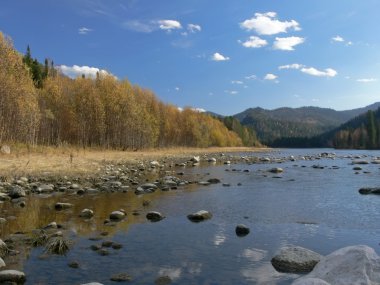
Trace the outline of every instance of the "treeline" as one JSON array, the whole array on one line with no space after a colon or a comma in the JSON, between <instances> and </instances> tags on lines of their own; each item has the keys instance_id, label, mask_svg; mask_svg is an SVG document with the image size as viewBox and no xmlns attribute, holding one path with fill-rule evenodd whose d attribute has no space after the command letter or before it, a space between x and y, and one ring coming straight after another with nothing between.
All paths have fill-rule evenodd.
<instances>
[{"instance_id":1,"label":"treeline","mask_svg":"<svg viewBox=\"0 0 380 285\"><path fill-rule=\"evenodd\" d=\"M247 146L254 146L258 147L262 146L262 145L257 138L256 134L254 130L248 127L242 125L238 119L233 117L234 116L227 116L221 119L221 120L228 129L234 132L239 135L239 136L242 140L243 144Z\"/></svg>"},{"instance_id":2,"label":"treeline","mask_svg":"<svg viewBox=\"0 0 380 285\"><path fill-rule=\"evenodd\" d=\"M335 133L333 137L332 143L335 148L342 148L365 149L380 149L380 108L375 111L368 111L367 113L357 117L341 126Z\"/></svg>"},{"instance_id":3,"label":"treeline","mask_svg":"<svg viewBox=\"0 0 380 285\"><path fill-rule=\"evenodd\" d=\"M57 72L54 68L53 63L46 60L44 66L32 58L29 46L26 55L22 56L14 49L10 39L5 37L0 31L0 142L19 142L29 144L60 145L64 143L86 147L95 146L108 148L131 149L158 147L188 146L195 147L255 145L255 141L243 132L243 140L234 132L218 120L208 115L200 113L189 108L180 111L177 107L160 102L151 91L132 84L127 80L118 80L112 76L100 74L94 79L81 77L76 79L71 79Z\"/></svg>"}]
</instances>

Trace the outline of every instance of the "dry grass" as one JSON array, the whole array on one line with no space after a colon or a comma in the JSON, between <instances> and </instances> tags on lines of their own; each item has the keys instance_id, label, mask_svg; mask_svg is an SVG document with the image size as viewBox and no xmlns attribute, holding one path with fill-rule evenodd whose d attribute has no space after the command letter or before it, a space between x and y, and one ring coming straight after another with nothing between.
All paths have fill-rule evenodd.
<instances>
[{"instance_id":1,"label":"dry grass","mask_svg":"<svg viewBox=\"0 0 380 285\"><path fill-rule=\"evenodd\" d=\"M0 176L31 175L51 174L70 175L93 173L99 170L107 162L111 162L115 163L119 162L134 163L143 160L151 160L163 158L178 158L210 153L245 152L255 152L263 149L242 147L232 147L220 148L216 147L208 148L177 148L155 149L140 151L124 151L97 149L88 149L69 147L44 147L40 146L31 148L24 146L11 146L12 152L10 155L0 154Z\"/></svg>"}]
</instances>

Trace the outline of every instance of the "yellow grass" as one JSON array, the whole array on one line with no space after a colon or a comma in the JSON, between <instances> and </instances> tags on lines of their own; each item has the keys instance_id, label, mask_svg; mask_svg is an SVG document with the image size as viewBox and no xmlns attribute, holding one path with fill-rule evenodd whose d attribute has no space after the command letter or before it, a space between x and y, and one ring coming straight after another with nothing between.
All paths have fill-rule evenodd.
<instances>
[{"instance_id":1,"label":"yellow grass","mask_svg":"<svg viewBox=\"0 0 380 285\"><path fill-rule=\"evenodd\" d=\"M217 147L205 148L174 148L145 150L136 152L132 151L103 150L99 149L87 148L88 149L69 147L38 147L28 148L25 146L11 146L12 152L10 155L0 154L0 176L11 176L34 175L46 174L61 175L74 175L79 174L94 173L100 170L103 165L108 162L115 163L121 162L126 163L134 163L145 160L152 160L164 158L181 158L190 157L193 155L197 155L214 153L247 152L254 152L263 150L259 148L237 147L225 147L221 148Z\"/></svg>"}]
</instances>

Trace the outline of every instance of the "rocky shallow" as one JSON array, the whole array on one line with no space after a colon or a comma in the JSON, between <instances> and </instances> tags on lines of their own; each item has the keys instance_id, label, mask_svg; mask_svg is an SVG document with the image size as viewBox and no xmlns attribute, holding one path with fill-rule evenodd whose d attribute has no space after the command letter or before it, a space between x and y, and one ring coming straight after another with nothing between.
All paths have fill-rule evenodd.
<instances>
[{"instance_id":1,"label":"rocky shallow","mask_svg":"<svg viewBox=\"0 0 380 285\"><path fill-rule=\"evenodd\" d=\"M10 177L3 177L0 183L0 200L3 205L9 203L14 207L28 209L30 198L46 199L48 197L55 197L59 200L51 205L47 205L50 211L69 212L76 207L76 197L97 197L109 193L131 193L142 198L141 207L149 208L149 195L159 192L167 192L185 189L189 187L202 187L220 183L224 186L231 186L219 177L206 177L202 178L189 176L186 171L189 167L193 168L203 164L212 165L229 165L226 171L250 173L248 169L235 169L233 164L246 165L257 164L262 165L261 175L271 178L281 178L286 169L278 167L271 167L271 165L289 161L300 164L304 161L316 161L312 168L317 170L326 168L320 163L324 158L333 160L339 158L333 153L324 153L314 156L282 157L253 155L241 156L216 153L200 156L194 156L170 159L139 161L133 164L106 164L99 173L88 176L41 176L29 175ZM20 229L16 232L2 231L0 247L0 277L4 281L23 283L27 277L22 272L11 269L20 267L16 262L22 262L23 258L17 258L32 247L45 247L45 254L63 254L71 248L71 234L69 224L50 221L40 227L31 229ZM132 215L138 216L145 211L137 210L113 209L103 221L104 225L113 226ZM101 256L109 255L112 251L120 249L123 245L104 240L108 232L104 232L92 239L102 240L101 244L95 244L89 249L96 252ZM189 213L188 220L196 222L212 219L213 214L205 209L197 212ZM158 222L165 218L163 214L152 209L148 209L145 215L146 219L153 222ZM79 217L86 221L97 215L96 207L80 209ZM354 164L376 163L378 159L362 157L344 157ZM18 218L9 216L0 209L0 222L2 229L6 229L8 222ZM122 272L109 277L113 281L128 281L134 278L126 272ZM249 228L241 224L236 227L236 235L243 237L250 232ZM155 281L160 284L169 284L171 280L163 276ZM319 261L313 261L307 270L301 267L300 272L310 271ZM82 266L74 261L68 265L74 269ZM274 267L281 271L294 272L285 270L275 262Z\"/></svg>"}]
</instances>

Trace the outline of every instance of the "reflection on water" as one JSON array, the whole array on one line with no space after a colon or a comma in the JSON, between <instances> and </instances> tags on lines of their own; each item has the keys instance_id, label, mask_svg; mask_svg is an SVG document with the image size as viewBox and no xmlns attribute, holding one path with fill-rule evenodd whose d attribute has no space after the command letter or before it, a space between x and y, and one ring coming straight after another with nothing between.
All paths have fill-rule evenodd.
<instances>
[{"instance_id":1,"label":"reflection on water","mask_svg":"<svg viewBox=\"0 0 380 285\"><path fill-rule=\"evenodd\" d=\"M174 284L290 284L298 275L277 273L271 265L270 259L281 246L292 244L302 246L324 254L345 246L355 244L367 244L379 252L378 239L380 232L378 225L380 218L380 198L376 196L363 196L358 194L358 189L365 186L379 186L380 165L370 164L361 166L364 170L355 175L348 152L337 151L337 159L304 160L299 157L322 152L317 150L292 150L259 155L263 157L296 157L296 161L286 160L268 164L205 165L181 170L189 180L205 180L216 177L231 187L224 187L220 184L186 187L173 191L137 196L133 193L119 193L77 196L58 193L51 196L32 196L27 199L25 209L10 203L0 204L0 217L6 217L7 223L0 226L2 238L16 232L29 232L55 221L69 230L74 244L67 256L46 256L40 247L25 253L23 269L27 275L27 284L78 284L93 281L110 284L110 276L124 271L133 277L133 284L152 284L159 276L169 276ZM202 209L212 212L213 219L200 223L192 223L185 217L189 214ZM103 224L111 212L123 208L127 214L127 218L113 227ZM101 244L105 239L122 245L121 249L106 248L108 255L102 255L90 249L91 245ZM150 210L160 211L167 218L157 223L148 222L144 216ZM242 223L250 228L250 234L242 238L235 235L235 226ZM55 202L71 202L75 207L65 211L54 211ZM85 208L94 209L95 216L89 220L81 219L78 214ZM285 170L279 178L266 170L279 166ZM367 155L369 160L379 152L350 152L355 155ZM78 269L69 268L67 264L76 260L80 265ZM98 237L103 232L109 233L99 241L88 238ZM143 200L150 200L150 206L143 207ZM324 168L313 168L315 164Z\"/></svg>"}]
</instances>

